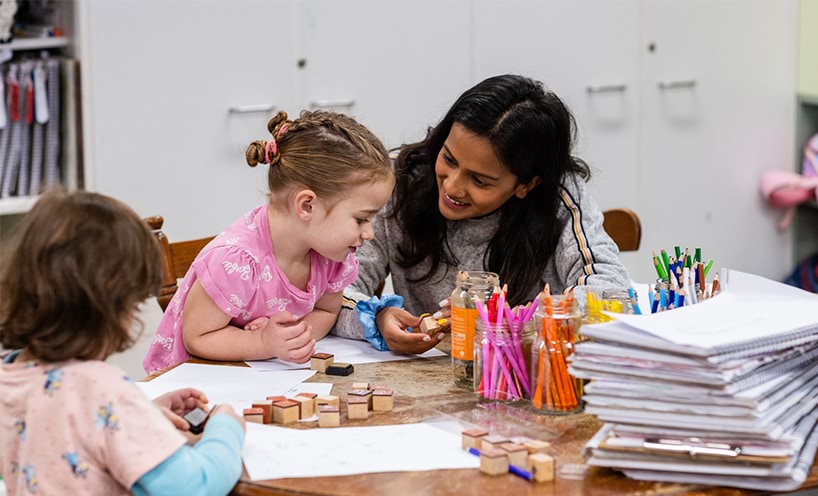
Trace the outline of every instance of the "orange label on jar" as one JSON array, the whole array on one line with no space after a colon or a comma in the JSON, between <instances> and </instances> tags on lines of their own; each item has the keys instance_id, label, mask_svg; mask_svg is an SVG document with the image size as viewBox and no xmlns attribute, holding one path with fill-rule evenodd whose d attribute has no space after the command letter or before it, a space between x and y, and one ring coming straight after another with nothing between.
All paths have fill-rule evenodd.
<instances>
[{"instance_id":1,"label":"orange label on jar","mask_svg":"<svg viewBox=\"0 0 818 496\"><path fill-rule=\"evenodd\" d=\"M452 357L459 360L466 361L473 361L473 342L474 338L476 321L478 317L478 311L475 309L468 309L457 307L452 307L451 329Z\"/></svg>"}]
</instances>

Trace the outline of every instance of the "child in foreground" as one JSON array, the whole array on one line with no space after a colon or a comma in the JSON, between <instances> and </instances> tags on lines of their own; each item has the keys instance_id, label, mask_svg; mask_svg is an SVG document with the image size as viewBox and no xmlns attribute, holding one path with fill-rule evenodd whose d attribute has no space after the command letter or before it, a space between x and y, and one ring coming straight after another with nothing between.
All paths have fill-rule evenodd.
<instances>
[{"instance_id":1,"label":"child in foreground","mask_svg":"<svg viewBox=\"0 0 818 496\"><path fill-rule=\"evenodd\" d=\"M194 446L186 446L186 437L177 429L186 430L187 424L180 416L208 402L203 393L193 389L176 390L151 402L120 368L104 362L109 355L131 348L136 338L130 331L138 305L158 290L161 278L161 256L158 245L147 227L127 205L95 193L46 192L22 221L10 246L4 247L4 258L0 274L0 344L9 351L0 364L0 472L10 495L35 494L227 494L241 475L241 451L244 439L243 422L227 404L214 408L200 441Z\"/></svg>"}]
</instances>

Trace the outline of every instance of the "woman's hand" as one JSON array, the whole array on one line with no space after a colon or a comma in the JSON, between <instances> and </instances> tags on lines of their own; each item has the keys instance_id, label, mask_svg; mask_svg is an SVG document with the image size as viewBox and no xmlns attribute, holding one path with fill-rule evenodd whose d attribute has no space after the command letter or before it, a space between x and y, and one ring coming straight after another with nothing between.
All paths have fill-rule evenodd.
<instances>
[{"instance_id":1,"label":"woman's hand","mask_svg":"<svg viewBox=\"0 0 818 496\"><path fill-rule=\"evenodd\" d=\"M446 335L442 332L430 336L420 332L411 333L405 330L409 327L418 327L421 319L402 309L395 307L386 307L376 315L376 324L390 350L395 352L409 354L418 354L426 352L437 345Z\"/></svg>"},{"instance_id":2,"label":"woman's hand","mask_svg":"<svg viewBox=\"0 0 818 496\"><path fill-rule=\"evenodd\" d=\"M189 431L189 424L182 416L186 414L195 408L207 409L206 405L208 400L204 393L196 389L190 388L186 388L167 393L160 396L153 400L163 413L174 425L178 429L184 431Z\"/></svg>"},{"instance_id":3,"label":"woman's hand","mask_svg":"<svg viewBox=\"0 0 818 496\"><path fill-rule=\"evenodd\" d=\"M306 363L315 352L315 341L312 337L312 328L305 321L297 319L294 315L286 311L271 316L265 326L258 331L263 333L264 346L270 356L294 363Z\"/></svg>"}]
</instances>

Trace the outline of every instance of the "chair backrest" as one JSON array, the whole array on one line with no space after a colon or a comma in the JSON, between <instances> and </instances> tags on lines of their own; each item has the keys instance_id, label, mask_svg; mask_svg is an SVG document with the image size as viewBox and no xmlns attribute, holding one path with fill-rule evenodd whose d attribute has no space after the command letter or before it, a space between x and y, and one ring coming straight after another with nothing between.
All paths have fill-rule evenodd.
<instances>
[{"instance_id":1,"label":"chair backrest","mask_svg":"<svg viewBox=\"0 0 818 496\"><path fill-rule=\"evenodd\" d=\"M162 230L164 220L162 216L154 216L145 219L159 242L161 248L163 260L163 271L161 287L157 296L157 301L164 312L178 288L177 280L184 277L195 258L205 245L213 239L213 237L170 243Z\"/></svg>"},{"instance_id":2,"label":"chair backrest","mask_svg":"<svg viewBox=\"0 0 818 496\"><path fill-rule=\"evenodd\" d=\"M621 252L632 251L638 250L641 242L641 224L639 218L636 213L628 209L613 209L604 211L604 229L618 246Z\"/></svg>"}]
</instances>

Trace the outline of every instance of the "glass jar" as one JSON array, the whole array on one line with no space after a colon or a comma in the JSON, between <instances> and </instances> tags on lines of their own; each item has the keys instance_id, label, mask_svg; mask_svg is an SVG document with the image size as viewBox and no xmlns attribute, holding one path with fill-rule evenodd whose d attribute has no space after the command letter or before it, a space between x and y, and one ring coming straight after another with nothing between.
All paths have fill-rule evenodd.
<instances>
[{"instance_id":1,"label":"glass jar","mask_svg":"<svg viewBox=\"0 0 818 496\"><path fill-rule=\"evenodd\" d=\"M619 288L613 289L612 288L606 289L601 292L588 288L587 293L585 317L584 323L589 324L605 322L612 320L612 318L603 312L634 314L634 310L633 301L630 296L628 289Z\"/></svg>"},{"instance_id":2,"label":"glass jar","mask_svg":"<svg viewBox=\"0 0 818 496\"><path fill-rule=\"evenodd\" d=\"M482 319L478 319L475 327L473 368L474 372L473 387L480 399L504 401L514 401L531 398L531 382L530 377L532 349L536 334L536 327L533 321L511 325L504 318L501 324L488 324Z\"/></svg>"},{"instance_id":3,"label":"glass jar","mask_svg":"<svg viewBox=\"0 0 818 496\"><path fill-rule=\"evenodd\" d=\"M568 359L574 352L574 345L581 323L581 314L576 300L572 294L555 296L543 296L540 302L535 317L538 328L537 336L531 353L532 403L534 410L543 413L557 415L575 413L582 410L582 381L572 376L568 370Z\"/></svg>"},{"instance_id":4,"label":"glass jar","mask_svg":"<svg viewBox=\"0 0 818 496\"><path fill-rule=\"evenodd\" d=\"M458 271L456 285L450 299L451 309L451 344L452 369L455 384L460 387L471 389L473 385L473 350L475 327L478 318L478 311L475 305L474 298L478 298L482 303L487 304L495 287L499 286L499 277L497 273L481 271Z\"/></svg>"}]
</instances>

